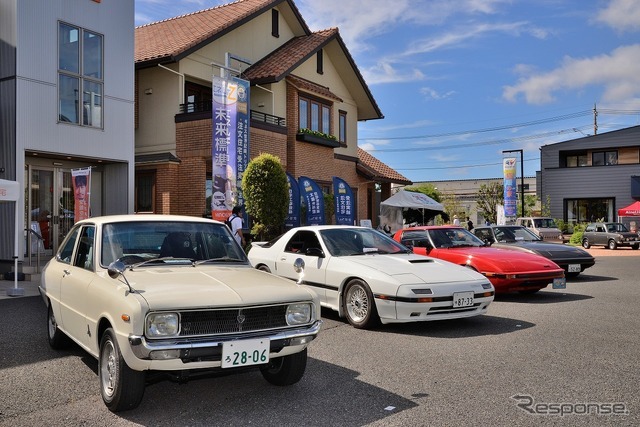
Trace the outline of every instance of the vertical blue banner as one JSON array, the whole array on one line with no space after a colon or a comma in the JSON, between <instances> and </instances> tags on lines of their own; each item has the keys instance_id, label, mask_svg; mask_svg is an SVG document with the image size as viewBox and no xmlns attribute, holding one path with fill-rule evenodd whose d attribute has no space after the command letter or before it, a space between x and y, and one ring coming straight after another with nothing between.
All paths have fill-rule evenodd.
<instances>
[{"instance_id":1,"label":"vertical blue banner","mask_svg":"<svg viewBox=\"0 0 640 427\"><path fill-rule=\"evenodd\" d=\"M289 185L289 206L287 216L285 219L285 229L288 229L300 226L300 190L297 182L294 177L287 172L286 174L288 179Z\"/></svg>"},{"instance_id":2,"label":"vertical blue banner","mask_svg":"<svg viewBox=\"0 0 640 427\"><path fill-rule=\"evenodd\" d=\"M306 225L325 225L324 208L324 199L322 189L311 179L301 175L298 180L301 196L304 197L306 205Z\"/></svg>"},{"instance_id":3,"label":"vertical blue banner","mask_svg":"<svg viewBox=\"0 0 640 427\"><path fill-rule=\"evenodd\" d=\"M335 207L335 211L336 223L339 225L354 225L354 216L353 195L351 187L342 179L334 176L333 179L333 188Z\"/></svg>"},{"instance_id":4,"label":"vertical blue banner","mask_svg":"<svg viewBox=\"0 0 640 427\"><path fill-rule=\"evenodd\" d=\"M250 130L249 117L250 95L250 82L234 76L233 80L237 87L236 118L237 121L236 126L236 157L235 161L236 179L236 197L235 204L244 206L244 199L242 189L242 178L250 159ZM244 210L244 226L248 225L248 216Z\"/></svg>"},{"instance_id":5,"label":"vertical blue banner","mask_svg":"<svg viewBox=\"0 0 640 427\"><path fill-rule=\"evenodd\" d=\"M211 207L213 219L223 221L228 218L236 201L237 187L237 167L236 163L237 137L237 119L236 115L237 105L237 85L229 80L219 77L214 77L212 84L212 172L212 198Z\"/></svg>"},{"instance_id":6,"label":"vertical blue banner","mask_svg":"<svg viewBox=\"0 0 640 427\"><path fill-rule=\"evenodd\" d=\"M504 158L503 161L504 187L504 212L505 216L510 217L516 216L516 195L517 191L516 184L516 168L517 162L516 158Z\"/></svg>"}]
</instances>

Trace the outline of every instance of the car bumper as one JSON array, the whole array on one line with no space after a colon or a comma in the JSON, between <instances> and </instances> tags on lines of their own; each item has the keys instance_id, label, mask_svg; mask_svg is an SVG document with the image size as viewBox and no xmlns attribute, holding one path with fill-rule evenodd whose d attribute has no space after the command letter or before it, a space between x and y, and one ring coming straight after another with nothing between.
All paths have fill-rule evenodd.
<instances>
[{"instance_id":1,"label":"car bumper","mask_svg":"<svg viewBox=\"0 0 640 427\"><path fill-rule=\"evenodd\" d=\"M303 350L318 334L322 324L322 320L318 320L311 325L283 331L254 333L243 335L234 335L198 338L189 338L165 340L148 340L144 336L134 335L128 335L130 354L135 360L126 360L128 365L134 370L145 370L149 369L158 370L195 369L217 367L221 367L222 349L225 342L239 341L250 339L270 339L270 358L279 357L296 353Z\"/></svg>"},{"instance_id":2,"label":"car bumper","mask_svg":"<svg viewBox=\"0 0 640 427\"><path fill-rule=\"evenodd\" d=\"M560 270L556 272L543 274L537 273L524 273L514 274L515 277L505 277L505 274L500 274L486 275L493 285L496 291L496 294L501 293L528 291L538 290L546 287L556 279L563 278L564 276L564 270Z\"/></svg>"}]
</instances>

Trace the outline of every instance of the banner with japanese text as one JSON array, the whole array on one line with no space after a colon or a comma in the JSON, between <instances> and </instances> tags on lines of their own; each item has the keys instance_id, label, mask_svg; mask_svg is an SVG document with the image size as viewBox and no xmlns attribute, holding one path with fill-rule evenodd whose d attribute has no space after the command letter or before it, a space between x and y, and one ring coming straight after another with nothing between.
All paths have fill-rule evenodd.
<instances>
[{"instance_id":1,"label":"banner with japanese text","mask_svg":"<svg viewBox=\"0 0 640 427\"><path fill-rule=\"evenodd\" d=\"M86 168L76 169L71 169L74 200L74 222L89 218L90 216L90 199L91 177L91 167Z\"/></svg>"},{"instance_id":2,"label":"banner with japanese text","mask_svg":"<svg viewBox=\"0 0 640 427\"><path fill-rule=\"evenodd\" d=\"M234 206L244 204L241 189L242 176L249 162L249 82L238 78L228 79L214 76L212 84L212 179L212 199L211 204L212 218L223 221L229 217Z\"/></svg>"},{"instance_id":3,"label":"banner with japanese text","mask_svg":"<svg viewBox=\"0 0 640 427\"><path fill-rule=\"evenodd\" d=\"M517 208L516 203L517 194L516 181L516 172L517 160L513 157L508 158L504 158L503 161L504 187L504 215L508 217L516 216L516 212Z\"/></svg>"},{"instance_id":4,"label":"banner with japanese text","mask_svg":"<svg viewBox=\"0 0 640 427\"><path fill-rule=\"evenodd\" d=\"M333 176L333 188L335 208L335 212L336 224L341 225L354 225L354 206L353 193L351 188L343 179Z\"/></svg>"},{"instance_id":5,"label":"banner with japanese text","mask_svg":"<svg viewBox=\"0 0 640 427\"><path fill-rule=\"evenodd\" d=\"M286 174L288 179L289 189L289 205L287 215L285 219L285 229L288 229L300 226L300 190L297 182L293 176L287 172Z\"/></svg>"},{"instance_id":6,"label":"banner with japanese text","mask_svg":"<svg viewBox=\"0 0 640 427\"><path fill-rule=\"evenodd\" d=\"M322 190L314 180L304 176L300 176L298 180L300 192L305 201L306 209L306 225L325 225L324 203L324 199Z\"/></svg>"}]
</instances>

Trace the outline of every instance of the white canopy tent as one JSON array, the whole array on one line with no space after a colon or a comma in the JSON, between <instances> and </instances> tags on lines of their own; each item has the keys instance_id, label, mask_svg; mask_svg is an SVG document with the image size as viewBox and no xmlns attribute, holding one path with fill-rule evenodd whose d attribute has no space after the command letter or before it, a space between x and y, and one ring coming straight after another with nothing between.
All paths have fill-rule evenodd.
<instances>
[{"instance_id":1,"label":"white canopy tent","mask_svg":"<svg viewBox=\"0 0 640 427\"><path fill-rule=\"evenodd\" d=\"M403 209L418 209L422 211L424 219L424 211L444 212L444 206L423 193L406 191L401 190L386 200L381 202L381 208L380 223L383 228L386 226L390 227L392 234L403 227Z\"/></svg>"},{"instance_id":2,"label":"white canopy tent","mask_svg":"<svg viewBox=\"0 0 640 427\"><path fill-rule=\"evenodd\" d=\"M20 186L19 182L0 179L0 202L9 202L13 201L15 204L15 231L14 254L14 289L7 289L7 295L12 296L17 296L24 295L24 289L18 288L18 265L19 243L20 236L19 227L19 210L20 190Z\"/></svg>"}]
</instances>

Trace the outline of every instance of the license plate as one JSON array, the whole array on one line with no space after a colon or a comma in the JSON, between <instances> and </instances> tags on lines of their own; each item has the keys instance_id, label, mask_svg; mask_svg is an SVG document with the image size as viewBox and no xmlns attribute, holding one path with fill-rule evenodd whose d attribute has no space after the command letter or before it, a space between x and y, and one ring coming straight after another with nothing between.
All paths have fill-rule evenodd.
<instances>
[{"instance_id":1,"label":"license plate","mask_svg":"<svg viewBox=\"0 0 640 427\"><path fill-rule=\"evenodd\" d=\"M453 294L453 308L458 308L472 306L474 305L474 292L473 291L469 292L459 292Z\"/></svg>"},{"instance_id":2,"label":"license plate","mask_svg":"<svg viewBox=\"0 0 640 427\"><path fill-rule=\"evenodd\" d=\"M568 267L568 272L581 272L581 266L578 264L569 264Z\"/></svg>"},{"instance_id":3,"label":"license plate","mask_svg":"<svg viewBox=\"0 0 640 427\"><path fill-rule=\"evenodd\" d=\"M268 363L269 359L270 343L269 339L256 339L254 340L244 340L228 342L223 343L222 360L221 368L228 368Z\"/></svg>"},{"instance_id":4,"label":"license plate","mask_svg":"<svg viewBox=\"0 0 640 427\"><path fill-rule=\"evenodd\" d=\"M566 289L566 279L564 278L557 278L553 279L553 286L552 284L553 289Z\"/></svg>"}]
</instances>

